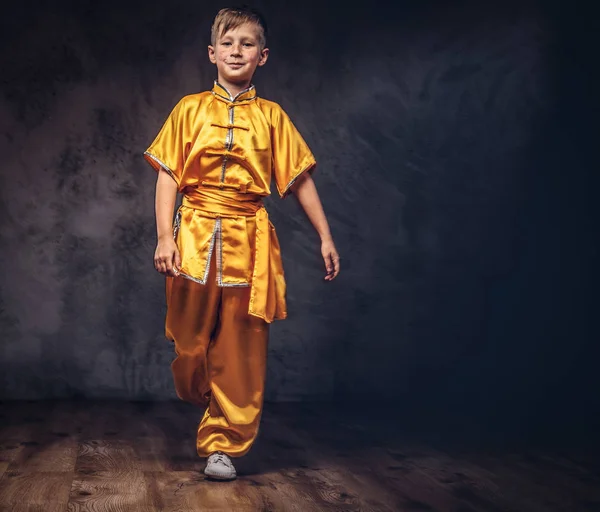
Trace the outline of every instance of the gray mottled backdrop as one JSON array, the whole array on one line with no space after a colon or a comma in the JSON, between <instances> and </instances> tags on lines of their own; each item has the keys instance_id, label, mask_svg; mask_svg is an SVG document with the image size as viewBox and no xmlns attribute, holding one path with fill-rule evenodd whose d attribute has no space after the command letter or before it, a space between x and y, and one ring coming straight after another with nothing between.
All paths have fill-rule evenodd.
<instances>
[{"instance_id":1,"label":"gray mottled backdrop","mask_svg":"<svg viewBox=\"0 0 600 512\"><path fill-rule=\"evenodd\" d=\"M271 58L255 79L259 94L282 104L316 153L319 165L314 176L343 262L341 276L332 284L325 283L318 238L295 199L269 198L268 206L281 241L288 284L289 319L272 325L267 398L271 400L394 400L398 407L411 403L477 407L492 411L503 404L524 411L533 402L547 411L568 381L575 392L585 381L590 318L585 306L591 259L590 225L585 225L587 163L579 148L588 127L578 114L577 77L564 32L569 29L558 10L486 2L486 9L464 3L433 2L391 7L384 3L265 2L259 4L269 19ZM0 305L2 398L106 397L161 399L175 398L169 365L175 354L163 335L164 279L152 269L154 244L153 193L155 175L141 155L180 96L210 88L216 72L205 56L211 19L221 5L214 2L63 2L49 7L25 2L11 7L2 31L0 118L2 166L0 173Z\"/></svg>"}]
</instances>

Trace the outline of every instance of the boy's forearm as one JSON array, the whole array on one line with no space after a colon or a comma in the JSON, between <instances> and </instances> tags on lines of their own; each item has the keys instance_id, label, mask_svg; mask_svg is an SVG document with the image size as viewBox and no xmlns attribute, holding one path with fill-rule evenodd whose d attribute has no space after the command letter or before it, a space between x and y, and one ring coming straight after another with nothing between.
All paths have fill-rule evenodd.
<instances>
[{"instance_id":1,"label":"boy's forearm","mask_svg":"<svg viewBox=\"0 0 600 512\"><path fill-rule=\"evenodd\" d=\"M314 182L311 176L307 173L295 187L291 188L309 218L315 229L318 233L322 241L329 240L332 238L327 220Z\"/></svg>"},{"instance_id":2,"label":"boy's forearm","mask_svg":"<svg viewBox=\"0 0 600 512\"><path fill-rule=\"evenodd\" d=\"M160 171L158 175L156 186L155 208L156 220L157 236L159 240L165 237L172 237L173 233L172 229L173 215L177 191L177 183L164 171Z\"/></svg>"}]
</instances>

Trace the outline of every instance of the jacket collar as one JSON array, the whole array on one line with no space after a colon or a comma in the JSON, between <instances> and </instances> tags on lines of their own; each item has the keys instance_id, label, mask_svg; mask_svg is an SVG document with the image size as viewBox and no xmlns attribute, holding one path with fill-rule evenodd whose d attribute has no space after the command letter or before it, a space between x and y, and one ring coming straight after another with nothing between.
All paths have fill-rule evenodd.
<instances>
[{"instance_id":1,"label":"jacket collar","mask_svg":"<svg viewBox=\"0 0 600 512\"><path fill-rule=\"evenodd\" d=\"M212 90L212 94L228 102L233 102L238 103L240 102L252 100L256 98L256 90L254 85L253 85L234 96L223 86L215 80L214 85Z\"/></svg>"}]
</instances>

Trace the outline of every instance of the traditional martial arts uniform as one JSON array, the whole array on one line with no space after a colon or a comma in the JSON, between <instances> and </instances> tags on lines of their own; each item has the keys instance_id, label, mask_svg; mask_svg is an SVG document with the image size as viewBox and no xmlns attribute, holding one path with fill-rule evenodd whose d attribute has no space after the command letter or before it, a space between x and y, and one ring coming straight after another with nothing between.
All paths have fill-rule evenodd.
<instances>
[{"instance_id":1,"label":"traditional martial arts uniform","mask_svg":"<svg viewBox=\"0 0 600 512\"><path fill-rule=\"evenodd\" d=\"M269 325L273 320L286 318L285 282L278 238L262 201L269 194L272 175L280 197L284 198L297 178L316 164L313 154L287 115L278 104L257 97L254 85L234 97L216 81L212 90L186 96L179 101L144 156L156 170L165 169L176 182L184 198L175 218L174 235L182 260L179 277L167 277L166 337L174 342L176 357L171 366L178 396L183 400L207 407L198 429L197 440L198 455L205 457L216 450L234 457L246 455L257 435L263 405Z\"/></svg>"}]
</instances>

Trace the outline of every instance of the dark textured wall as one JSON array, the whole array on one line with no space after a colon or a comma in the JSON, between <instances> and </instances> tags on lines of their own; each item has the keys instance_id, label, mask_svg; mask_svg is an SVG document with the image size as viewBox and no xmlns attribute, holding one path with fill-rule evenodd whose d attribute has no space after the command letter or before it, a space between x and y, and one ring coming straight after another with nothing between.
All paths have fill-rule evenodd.
<instances>
[{"instance_id":1,"label":"dark textured wall","mask_svg":"<svg viewBox=\"0 0 600 512\"><path fill-rule=\"evenodd\" d=\"M396 400L398 405L420 403L494 411L499 406L525 409L532 401L548 410L547 390L557 397L563 382L579 375L571 390L578 391L592 324L586 312L591 225L585 225L587 162L581 136L565 136L560 123L578 120L569 133L588 133L583 119L563 104L566 98L577 106L578 87L568 77L576 71L564 31L576 31L557 10L528 5L415 2L415 6L308 2L290 5L267 0L259 4L269 20L271 58L255 79L259 94L282 103L311 146L320 164L314 175L344 266L335 283L325 284L318 239L295 199L270 198L268 206L281 241L288 284L289 319L272 326L268 380L268 399ZM211 18L221 5L214 2L95 3L61 1L51 7L24 3L13 7L2 31L0 118L2 139L0 303L2 398L91 397L174 398L169 366L173 347L163 338L164 282L151 266L155 240L153 212L154 173L141 156L174 104L183 95L210 88L216 73L205 55Z\"/></svg>"}]
</instances>

